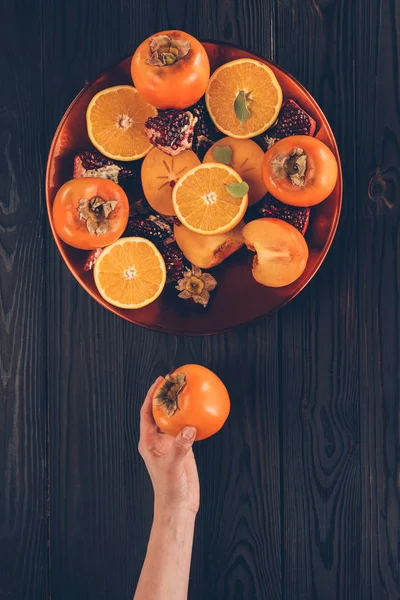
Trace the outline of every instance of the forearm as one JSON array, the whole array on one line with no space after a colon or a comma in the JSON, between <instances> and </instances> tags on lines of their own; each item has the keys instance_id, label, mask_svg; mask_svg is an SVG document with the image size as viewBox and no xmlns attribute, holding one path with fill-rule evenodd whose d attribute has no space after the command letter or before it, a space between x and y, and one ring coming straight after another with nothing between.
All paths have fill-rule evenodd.
<instances>
[{"instance_id":1,"label":"forearm","mask_svg":"<svg viewBox=\"0 0 400 600\"><path fill-rule=\"evenodd\" d=\"M192 511L185 510L179 511L169 511L156 508L150 538L144 563L135 595L134 600L187 600L189 575L194 533L195 515Z\"/></svg>"}]
</instances>

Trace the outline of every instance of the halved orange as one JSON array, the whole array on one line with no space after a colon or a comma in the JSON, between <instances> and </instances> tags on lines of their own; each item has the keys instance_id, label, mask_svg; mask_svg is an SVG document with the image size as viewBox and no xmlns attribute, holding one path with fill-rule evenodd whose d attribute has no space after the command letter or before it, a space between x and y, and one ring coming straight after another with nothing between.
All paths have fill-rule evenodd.
<instances>
[{"instance_id":1,"label":"halved orange","mask_svg":"<svg viewBox=\"0 0 400 600\"><path fill-rule=\"evenodd\" d=\"M87 128L89 137L94 146L104 155L114 160L129 161L140 159L148 153L152 146L146 135L144 124L148 118L157 115L157 110L146 101L133 86L124 85L107 88L97 93L90 102L86 114Z\"/></svg>"},{"instance_id":2,"label":"halved orange","mask_svg":"<svg viewBox=\"0 0 400 600\"><path fill-rule=\"evenodd\" d=\"M227 165L218 163L204 163L193 168L180 178L173 189L173 205L178 219L189 229L202 235L214 235L230 231L240 222L246 211L248 204L248 194L238 197L233 196L229 191L232 187L243 182L239 174Z\"/></svg>"},{"instance_id":3,"label":"halved orange","mask_svg":"<svg viewBox=\"0 0 400 600\"><path fill-rule=\"evenodd\" d=\"M244 58L225 63L214 72L210 79L206 95L206 104L211 117L217 128L229 136L241 139L251 138L262 133L276 121L282 104L282 90L276 77L270 67L258 60Z\"/></svg>"},{"instance_id":4,"label":"halved orange","mask_svg":"<svg viewBox=\"0 0 400 600\"><path fill-rule=\"evenodd\" d=\"M94 272L94 281L101 296L112 305L122 308L137 309L147 305L154 301L162 292L166 282L166 269L164 260L161 254L154 244L146 239L137 237L126 237L118 240L103 250L95 263Z\"/></svg>"}]
</instances>

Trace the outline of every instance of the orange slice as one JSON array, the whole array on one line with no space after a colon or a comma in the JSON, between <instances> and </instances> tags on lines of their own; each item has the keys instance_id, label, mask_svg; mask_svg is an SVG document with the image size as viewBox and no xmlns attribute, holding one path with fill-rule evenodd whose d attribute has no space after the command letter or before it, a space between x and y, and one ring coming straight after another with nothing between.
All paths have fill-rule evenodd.
<instances>
[{"instance_id":1,"label":"orange slice","mask_svg":"<svg viewBox=\"0 0 400 600\"><path fill-rule=\"evenodd\" d=\"M223 162L232 166L249 186L249 205L257 204L266 194L267 190L263 180L261 168L264 160L264 153L260 146L252 140L248 139L238 139L230 137L225 137L214 143L204 156L203 162ZM228 152L226 156L227 160L217 160L219 157L217 152L219 147L227 147Z\"/></svg>"},{"instance_id":2,"label":"orange slice","mask_svg":"<svg viewBox=\"0 0 400 600\"><path fill-rule=\"evenodd\" d=\"M206 95L206 104L211 117L217 128L229 136L241 139L250 138L260 134L270 127L277 119L282 103L282 90L275 75L270 67L260 61L252 59L239 59L224 64L215 71L210 79Z\"/></svg>"},{"instance_id":3,"label":"orange slice","mask_svg":"<svg viewBox=\"0 0 400 600\"><path fill-rule=\"evenodd\" d=\"M239 174L227 165L216 163L207 163L195 167L182 176L173 189L173 205L178 219L189 229L197 233L205 235L214 235L230 231L241 221L248 206L248 197L247 192L236 198L229 190L236 187L243 182Z\"/></svg>"},{"instance_id":4,"label":"orange slice","mask_svg":"<svg viewBox=\"0 0 400 600\"><path fill-rule=\"evenodd\" d=\"M94 146L104 155L114 160L129 161L140 159L148 153L152 146L146 135L144 124L148 118L157 115L157 110L146 101L133 86L123 85L108 88L97 93L90 102L86 114L87 128L89 137Z\"/></svg>"},{"instance_id":5,"label":"orange slice","mask_svg":"<svg viewBox=\"0 0 400 600\"><path fill-rule=\"evenodd\" d=\"M103 250L96 262L94 269L94 280L100 295L111 304L120 308L137 309L147 305L154 301L162 292L166 282L166 268L162 255L153 243L144 238L134 237L126 237L118 240Z\"/></svg>"}]
</instances>

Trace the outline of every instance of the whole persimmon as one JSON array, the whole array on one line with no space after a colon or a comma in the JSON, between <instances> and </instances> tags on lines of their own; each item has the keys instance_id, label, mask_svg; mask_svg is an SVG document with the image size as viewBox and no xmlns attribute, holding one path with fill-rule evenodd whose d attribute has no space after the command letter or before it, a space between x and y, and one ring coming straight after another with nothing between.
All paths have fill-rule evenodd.
<instances>
[{"instance_id":1,"label":"whole persimmon","mask_svg":"<svg viewBox=\"0 0 400 600\"><path fill-rule=\"evenodd\" d=\"M129 210L129 202L126 194L122 188L113 181L101 178L92 178L87 177L69 180L57 192L53 206L53 225L56 233L64 242L76 248L89 250L109 245L118 239L124 231L128 222Z\"/></svg>"},{"instance_id":2,"label":"whole persimmon","mask_svg":"<svg viewBox=\"0 0 400 600\"><path fill-rule=\"evenodd\" d=\"M165 377L156 388L153 397L153 416L157 425L162 432L175 437L185 426L193 426L197 429L196 441L202 440L213 435L222 428L230 412L230 399L226 387L218 376L210 370L200 365L189 364L181 367Z\"/></svg>"},{"instance_id":3,"label":"whole persimmon","mask_svg":"<svg viewBox=\"0 0 400 600\"><path fill-rule=\"evenodd\" d=\"M210 65L208 56L203 46L196 38L185 32L177 30L168 30L155 34L142 42L133 55L131 63L131 75L135 86L142 96L152 105L160 109L165 109L169 108L182 109L186 108L197 102L204 94L207 88L210 75Z\"/></svg>"},{"instance_id":4,"label":"whole persimmon","mask_svg":"<svg viewBox=\"0 0 400 600\"><path fill-rule=\"evenodd\" d=\"M321 141L310 136L299 135L286 137L275 143L265 154L262 167L262 173L265 185L270 193L280 201L293 206L312 206L318 204L327 198L335 188L338 176L338 166L336 158L328 146Z\"/></svg>"}]
</instances>

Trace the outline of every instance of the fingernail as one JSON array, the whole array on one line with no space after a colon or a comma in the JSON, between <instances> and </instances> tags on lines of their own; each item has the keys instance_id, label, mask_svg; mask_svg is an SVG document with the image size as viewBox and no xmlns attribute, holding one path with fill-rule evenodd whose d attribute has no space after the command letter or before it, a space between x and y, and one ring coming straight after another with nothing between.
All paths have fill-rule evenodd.
<instances>
[{"instance_id":1,"label":"fingernail","mask_svg":"<svg viewBox=\"0 0 400 600\"><path fill-rule=\"evenodd\" d=\"M182 431L181 435L184 440L190 441L195 437L196 433L196 429L193 427L185 427Z\"/></svg>"}]
</instances>

